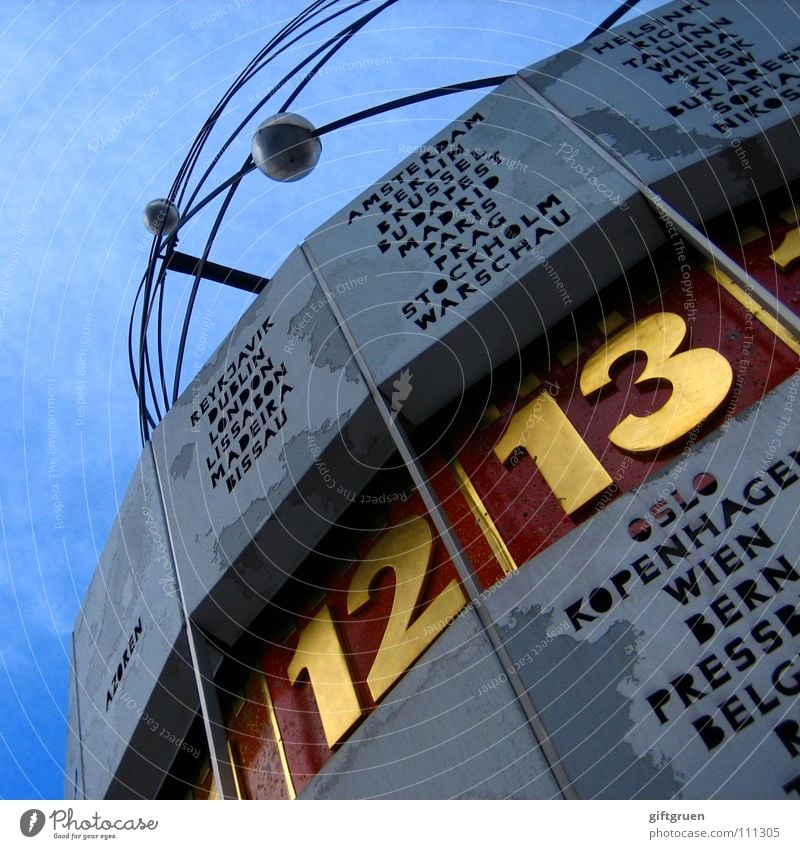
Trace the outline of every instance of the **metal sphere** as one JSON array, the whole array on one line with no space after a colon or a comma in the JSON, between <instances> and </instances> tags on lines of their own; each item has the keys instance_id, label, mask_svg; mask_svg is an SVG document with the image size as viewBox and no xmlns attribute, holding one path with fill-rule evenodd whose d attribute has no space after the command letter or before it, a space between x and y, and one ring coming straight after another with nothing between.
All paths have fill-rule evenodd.
<instances>
[{"instance_id":1,"label":"metal sphere","mask_svg":"<svg viewBox=\"0 0 800 849\"><path fill-rule=\"evenodd\" d=\"M180 219L179 211L175 204L165 198L158 198L148 203L144 210L143 216L145 225L150 232L157 235L161 233L165 235L171 235L178 226Z\"/></svg>"},{"instance_id":2,"label":"metal sphere","mask_svg":"<svg viewBox=\"0 0 800 849\"><path fill-rule=\"evenodd\" d=\"M291 113L278 113L262 123L254 134L251 145L252 157L257 167L267 176L277 181L286 182L297 180L307 175L315 166L319 159L322 147L319 139L313 135L315 128L311 123L301 116Z\"/></svg>"}]
</instances>

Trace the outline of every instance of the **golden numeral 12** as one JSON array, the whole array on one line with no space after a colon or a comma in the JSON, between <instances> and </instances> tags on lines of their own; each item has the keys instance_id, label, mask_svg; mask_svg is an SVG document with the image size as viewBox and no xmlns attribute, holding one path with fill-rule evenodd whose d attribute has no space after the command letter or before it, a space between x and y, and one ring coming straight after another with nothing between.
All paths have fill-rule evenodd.
<instances>
[{"instance_id":1,"label":"golden numeral 12","mask_svg":"<svg viewBox=\"0 0 800 849\"><path fill-rule=\"evenodd\" d=\"M307 670L317 703L326 738L330 747L347 733L361 715L361 709L342 645L329 608L324 605L301 632L295 652L287 669L290 682L296 684L303 670Z\"/></svg>"},{"instance_id":2,"label":"golden numeral 12","mask_svg":"<svg viewBox=\"0 0 800 849\"><path fill-rule=\"evenodd\" d=\"M370 603L372 583L386 569L392 569L396 580L392 608L380 646L368 674L367 681L373 700L378 701L385 693L433 641L436 636L467 602L457 580L453 580L431 601L412 623L411 618L420 601L434 548L434 540L428 521L423 517L415 517L386 531L378 540L353 574L347 598L348 614L361 612ZM296 684L305 669L308 673L328 745L332 748L360 719L362 711L345 652L329 607L323 606L303 630L287 671L291 683Z\"/></svg>"}]
</instances>

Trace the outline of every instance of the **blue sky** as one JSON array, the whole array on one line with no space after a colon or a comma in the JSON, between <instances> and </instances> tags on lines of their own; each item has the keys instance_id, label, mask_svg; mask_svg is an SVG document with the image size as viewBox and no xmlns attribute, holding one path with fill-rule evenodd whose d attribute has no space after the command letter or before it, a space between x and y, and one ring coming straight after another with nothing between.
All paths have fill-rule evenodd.
<instances>
[{"instance_id":1,"label":"blue sky","mask_svg":"<svg viewBox=\"0 0 800 849\"><path fill-rule=\"evenodd\" d=\"M196 0L179 2L5 1L0 5L0 231L0 405L5 417L0 509L0 798L61 798L70 635L80 604L140 451L136 404L127 369L127 322L151 241L140 220L145 203L166 193L194 135L235 75L306 0ZM424 88L513 71L578 41L618 5L616 0L402 0L351 41L292 106L317 125ZM474 92L417 105L326 136L318 169L301 183L276 184L253 172L239 191L210 259L267 276L304 236L480 96ZM247 304L250 297L210 283L203 286L186 355L184 383L198 370ZM258 76L235 102L227 126L241 118L288 64ZM167 330L173 344L183 313L186 279L171 275ZM213 207L182 235L181 250L200 253ZM218 167L216 185L240 166L249 149L249 130ZM314 47L309 41L286 60L296 62ZM643 0L641 12L657 7L655 0Z\"/></svg>"}]
</instances>

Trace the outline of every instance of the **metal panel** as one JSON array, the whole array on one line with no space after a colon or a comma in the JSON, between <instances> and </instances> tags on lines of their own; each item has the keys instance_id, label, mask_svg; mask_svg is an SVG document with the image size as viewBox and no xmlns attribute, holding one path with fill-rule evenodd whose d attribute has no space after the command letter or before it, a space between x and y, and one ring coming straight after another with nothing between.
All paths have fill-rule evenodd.
<instances>
[{"instance_id":1,"label":"metal panel","mask_svg":"<svg viewBox=\"0 0 800 849\"><path fill-rule=\"evenodd\" d=\"M582 797L611 798L771 798L798 795L800 785L797 765L800 676L797 668L798 612L798 496L800 492L800 456L785 420L795 406L800 377L798 373L754 407L715 432L668 469L535 558L487 601L534 701ZM682 511L665 510L664 498L675 492L690 494Z\"/></svg>"},{"instance_id":2,"label":"metal panel","mask_svg":"<svg viewBox=\"0 0 800 849\"><path fill-rule=\"evenodd\" d=\"M597 301L555 327L546 338L519 353L519 358L465 398L458 419L445 438L475 494L471 502L485 512L515 563L524 563L583 523L591 522L623 493L641 485L648 478L676 462L702 438L751 405L794 373L798 363L797 348L788 348L735 297L744 295L742 287L726 292L704 270L700 259L680 243L681 260L668 247L627 273L626 278L608 287ZM687 328L681 351L718 351L730 365L733 375L730 392L714 409L657 451L632 452L612 443L608 437L626 416L664 409L675 389L668 381L634 382L641 375L642 360L632 356L614 363L614 391L586 396L580 387L587 361L607 348L616 335L644 325L658 315L680 316ZM578 488L567 472L579 454L566 441L565 430L573 426L608 477L606 486L591 494L581 507L567 514L563 501ZM521 436L525 449L502 463L495 450L501 439L512 432ZM458 523L459 500L447 500L447 507L466 546L469 541L469 524ZM554 466L563 478L555 491L540 469L549 456L552 482ZM683 380L696 379L705 390L705 379L697 375L697 366L688 366ZM583 460L578 479L586 480L593 466ZM495 581L490 571L483 578L485 587ZM635 281L636 290L631 292L627 281Z\"/></svg>"},{"instance_id":3,"label":"metal panel","mask_svg":"<svg viewBox=\"0 0 800 849\"><path fill-rule=\"evenodd\" d=\"M796 64L800 54L800 5L796 2L747 5L733 0L676 1L540 62L521 72L526 81L590 134L610 147L646 182L693 221L702 220L754 198L800 175L797 157L798 131L795 121L800 111L800 73ZM586 145L579 145L573 161L582 163Z\"/></svg>"},{"instance_id":4,"label":"metal panel","mask_svg":"<svg viewBox=\"0 0 800 849\"><path fill-rule=\"evenodd\" d=\"M87 798L155 797L164 775L180 749L182 739L197 710L197 696L187 648L176 580L150 449L146 448L136 469L89 588L74 631L77 683L84 770L84 790Z\"/></svg>"},{"instance_id":5,"label":"metal panel","mask_svg":"<svg viewBox=\"0 0 800 849\"><path fill-rule=\"evenodd\" d=\"M581 144L576 136L515 79L506 81L307 238L305 246L327 284L383 392L398 412L418 424L591 296L663 240L663 234L649 208L614 167L590 151L585 151L577 170L564 152Z\"/></svg>"},{"instance_id":6,"label":"metal panel","mask_svg":"<svg viewBox=\"0 0 800 849\"><path fill-rule=\"evenodd\" d=\"M365 387L302 254L296 249L172 408L153 435L153 444L188 611L198 624L223 642L232 643L348 506L350 493L360 491L391 451L390 439L383 431Z\"/></svg>"},{"instance_id":7,"label":"metal panel","mask_svg":"<svg viewBox=\"0 0 800 849\"><path fill-rule=\"evenodd\" d=\"M517 798L538 799L561 798L557 786L476 614L470 609L462 613L330 761L306 786L301 799L403 798ZM512 592L518 578L507 579Z\"/></svg>"},{"instance_id":8,"label":"metal panel","mask_svg":"<svg viewBox=\"0 0 800 849\"><path fill-rule=\"evenodd\" d=\"M68 695L64 784L64 798L68 800L80 799L84 798L83 789L83 767L81 755L81 737L77 690L78 684L75 672L75 659L72 641L70 636L70 676L68 686Z\"/></svg>"},{"instance_id":9,"label":"metal panel","mask_svg":"<svg viewBox=\"0 0 800 849\"><path fill-rule=\"evenodd\" d=\"M710 237L729 256L748 270L754 279L769 291L773 305L778 303L796 315L800 315L800 221L800 206L793 206L792 198L800 187L796 183L736 210L733 214L707 224ZM723 285L727 285L725 280L720 278Z\"/></svg>"}]
</instances>

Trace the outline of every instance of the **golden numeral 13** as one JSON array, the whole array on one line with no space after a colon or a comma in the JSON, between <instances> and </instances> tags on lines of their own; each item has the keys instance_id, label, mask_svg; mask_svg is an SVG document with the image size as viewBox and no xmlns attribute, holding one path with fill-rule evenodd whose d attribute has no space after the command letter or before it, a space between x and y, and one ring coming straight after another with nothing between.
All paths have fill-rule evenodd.
<instances>
[{"instance_id":1,"label":"golden numeral 13","mask_svg":"<svg viewBox=\"0 0 800 849\"><path fill-rule=\"evenodd\" d=\"M643 352L647 357L646 367L635 382L639 384L652 380L665 380L671 385L672 393L662 407L646 416L628 415L607 435L611 443L628 452L652 451L668 445L695 428L719 406L728 394L733 378L732 367L719 352L709 348L696 348L675 354L686 335L686 324L678 314L659 313L643 319L616 334L588 359L581 372L580 386L583 396L589 396L612 382L610 372L616 362L630 353ZM552 397L545 391L512 416L506 430L493 450L502 464L517 448L525 448L566 512L571 514L612 484L612 479Z\"/></svg>"}]
</instances>

